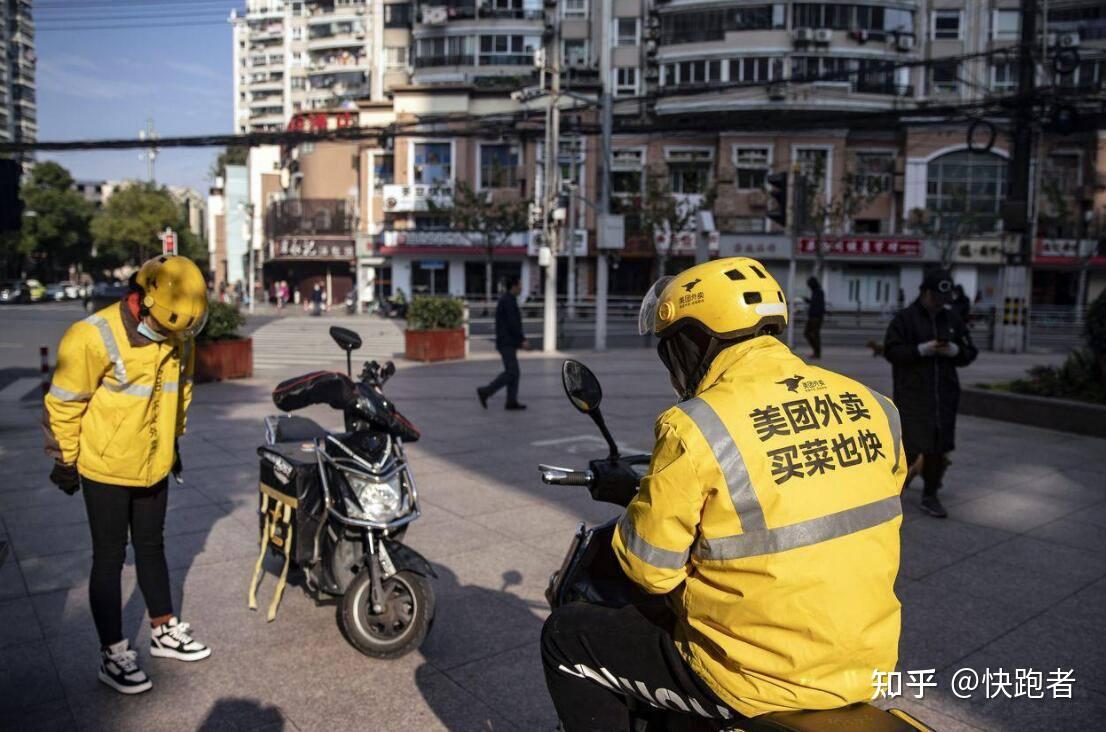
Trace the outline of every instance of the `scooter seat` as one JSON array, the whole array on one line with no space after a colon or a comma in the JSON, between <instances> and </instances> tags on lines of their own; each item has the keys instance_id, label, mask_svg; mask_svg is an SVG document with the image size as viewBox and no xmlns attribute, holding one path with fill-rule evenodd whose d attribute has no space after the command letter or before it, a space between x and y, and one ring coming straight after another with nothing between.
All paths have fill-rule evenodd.
<instances>
[{"instance_id":1,"label":"scooter seat","mask_svg":"<svg viewBox=\"0 0 1106 732\"><path fill-rule=\"evenodd\" d=\"M911 718L897 710L886 712L865 702L836 709L826 710L770 713L742 722L732 729L747 732L823 732L830 731L853 732L916 732L929 729L920 723L916 726L910 723Z\"/></svg>"},{"instance_id":2,"label":"scooter seat","mask_svg":"<svg viewBox=\"0 0 1106 732\"><path fill-rule=\"evenodd\" d=\"M290 415L273 416L265 419L268 440L270 444L287 443L311 442L316 439L324 438L328 434L326 430L313 420L305 417Z\"/></svg>"}]
</instances>

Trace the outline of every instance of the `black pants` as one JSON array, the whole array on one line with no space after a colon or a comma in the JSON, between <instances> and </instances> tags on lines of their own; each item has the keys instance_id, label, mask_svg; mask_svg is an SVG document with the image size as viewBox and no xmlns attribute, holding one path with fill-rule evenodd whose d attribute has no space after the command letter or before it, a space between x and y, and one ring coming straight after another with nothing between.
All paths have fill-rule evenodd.
<instances>
[{"instance_id":1,"label":"black pants","mask_svg":"<svg viewBox=\"0 0 1106 732\"><path fill-rule=\"evenodd\" d=\"M936 495L941 486L943 478L947 465L946 454L941 452L912 453L908 451L906 455L908 466L912 466L921 454L923 458L923 464L921 475L924 483L923 494L927 496Z\"/></svg>"},{"instance_id":2,"label":"black pants","mask_svg":"<svg viewBox=\"0 0 1106 732\"><path fill-rule=\"evenodd\" d=\"M632 697L643 711L661 707L715 720L721 729L725 720L741 719L740 715L722 702L688 666L678 652L672 639L671 613L646 614L635 606L613 608L577 603L554 610L544 624L541 640L541 651L547 685L555 707L566 732L586 730L630 730L630 718L625 697Z\"/></svg>"},{"instance_id":3,"label":"black pants","mask_svg":"<svg viewBox=\"0 0 1106 732\"><path fill-rule=\"evenodd\" d=\"M809 317L804 330L804 335L812 349L814 358L821 358L821 339L820 332L822 327L823 317Z\"/></svg>"},{"instance_id":4,"label":"black pants","mask_svg":"<svg viewBox=\"0 0 1106 732\"><path fill-rule=\"evenodd\" d=\"M520 374L516 348L499 348L499 352L503 361L504 371L485 387L485 392L490 396L503 387L507 386L507 404L517 403Z\"/></svg>"},{"instance_id":5,"label":"black pants","mask_svg":"<svg viewBox=\"0 0 1106 732\"><path fill-rule=\"evenodd\" d=\"M134 550L137 579L151 619L173 613L168 571L164 550L164 529L168 492L168 478L149 488L127 487L96 482L82 476L81 483L87 510L93 545L93 559L89 587L90 605L102 646L114 644L123 639L122 622L121 576L129 533Z\"/></svg>"}]
</instances>

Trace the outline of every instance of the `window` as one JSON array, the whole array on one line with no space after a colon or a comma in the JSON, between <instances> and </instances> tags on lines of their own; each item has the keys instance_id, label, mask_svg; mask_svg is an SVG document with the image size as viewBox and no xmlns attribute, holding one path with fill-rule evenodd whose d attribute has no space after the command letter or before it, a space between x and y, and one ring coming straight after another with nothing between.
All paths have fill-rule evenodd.
<instances>
[{"instance_id":1,"label":"window","mask_svg":"<svg viewBox=\"0 0 1106 732\"><path fill-rule=\"evenodd\" d=\"M374 188L379 190L385 185L394 183L394 155L391 153L378 152L373 154L373 178Z\"/></svg>"},{"instance_id":2,"label":"window","mask_svg":"<svg viewBox=\"0 0 1106 732\"><path fill-rule=\"evenodd\" d=\"M1010 93L1016 91L1018 84L1018 71L1016 63L1009 61L994 63L991 69L991 89L996 93Z\"/></svg>"},{"instance_id":3,"label":"window","mask_svg":"<svg viewBox=\"0 0 1106 732\"><path fill-rule=\"evenodd\" d=\"M538 38L518 35L481 35L480 39L480 51L479 64L484 65L531 65L533 61L534 49L539 45Z\"/></svg>"},{"instance_id":4,"label":"window","mask_svg":"<svg viewBox=\"0 0 1106 732\"><path fill-rule=\"evenodd\" d=\"M935 61L931 70L931 89L934 94L957 94L959 89L959 63L955 61Z\"/></svg>"},{"instance_id":5,"label":"window","mask_svg":"<svg viewBox=\"0 0 1106 732\"><path fill-rule=\"evenodd\" d=\"M450 142L440 143L414 143L414 168L413 183L418 184L435 185L450 183L452 178L451 157L452 150Z\"/></svg>"},{"instance_id":6,"label":"window","mask_svg":"<svg viewBox=\"0 0 1106 732\"><path fill-rule=\"evenodd\" d=\"M722 80L722 62L718 60L704 61L706 60L681 62L673 65L674 70L669 72L667 84L688 85L704 84L711 82L718 82Z\"/></svg>"},{"instance_id":7,"label":"window","mask_svg":"<svg viewBox=\"0 0 1106 732\"><path fill-rule=\"evenodd\" d=\"M958 234L971 233L986 233L999 230L999 210L1006 193L1007 161L996 154L961 151L944 155L931 161L927 168L927 190L926 207L935 217L936 230Z\"/></svg>"},{"instance_id":8,"label":"window","mask_svg":"<svg viewBox=\"0 0 1106 732\"><path fill-rule=\"evenodd\" d=\"M1082 175L1081 156L1076 152L1052 152L1047 158L1044 171L1044 178L1050 185L1054 185L1060 193L1067 195L1075 194L1082 184ZM1047 185L1044 190L1048 190Z\"/></svg>"},{"instance_id":9,"label":"window","mask_svg":"<svg viewBox=\"0 0 1106 732\"><path fill-rule=\"evenodd\" d=\"M741 58L730 59L729 82L759 82L771 80L775 77L772 72L773 60L768 57L745 57Z\"/></svg>"},{"instance_id":10,"label":"window","mask_svg":"<svg viewBox=\"0 0 1106 732\"><path fill-rule=\"evenodd\" d=\"M781 3L776 4L750 5L733 8L686 11L662 15L660 19L661 44L666 45L696 42L723 40L727 32L781 29L786 27L785 5Z\"/></svg>"},{"instance_id":11,"label":"window","mask_svg":"<svg viewBox=\"0 0 1106 732\"><path fill-rule=\"evenodd\" d=\"M301 41L303 38L303 26L294 26L291 30L291 41Z\"/></svg>"},{"instance_id":12,"label":"window","mask_svg":"<svg viewBox=\"0 0 1106 732\"><path fill-rule=\"evenodd\" d=\"M739 233L762 233L766 232L766 224L764 216L756 217L743 217L737 216L729 219L730 223L729 229L734 232Z\"/></svg>"},{"instance_id":13,"label":"window","mask_svg":"<svg viewBox=\"0 0 1106 732\"><path fill-rule=\"evenodd\" d=\"M564 18L587 18L588 4L587 0L564 0L561 4L563 11Z\"/></svg>"},{"instance_id":14,"label":"window","mask_svg":"<svg viewBox=\"0 0 1106 732\"><path fill-rule=\"evenodd\" d=\"M960 33L961 15L959 10L952 9L950 10L935 10L932 15L932 39L937 39L960 40Z\"/></svg>"},{"instance_id":15,"label":"window","mask_svg":"<svg viewBox=\"0 0 1106 732\"><path fill-rule=\"evenodd\" d=\"M588 46L586 40L581 39L579 40L567 40L563 41L562 57L566 66L573 67L582 67L588 65Z\"/></svg>"},{"instance_id":16,"label":"window","mask_svg":"<svg viewBox=\"0 0 1106 732\"><path fill-rule=\"evenodd\" d=\"M385 64L387 69L406 68L408 61L408 47L404 46L385 46L384 50Z\"/></svg>"},{"instance_id":17,"label":"window","mask_svg":"<svg viewBox=\"0 0 1106 732\"><path fill-rule=\"evenodd\" d=\"M1018 40L1020 29L1020 10L993 10L992 38L996 40Z\"/></svg>"},{"instance_id":18,"label":"window","mask_svg":"<svg viewBox=\"0 0 1106 732\"><path fill-rule=\"evenodd\" d=\"M763 189L771 163L771 148L762 146L750 147L734 147L734 162L736 170L736 189L741 190Z\"/></svg>"},{"instance_id":19,"label":"window","mask_svg":"<svg viewBox=\"0 0 1106 732\"><path fill-rule=\"evenodd\" d=\"M383 5L384 23L384 28L405 28L410 26L412 21L412 9L410 3L403 3L399 4Z\"/></svg>"},{"instance_id":20,"label":"window","mask_svg":"<svg viewBox=\"0 0 1106 732\"><path fill-rule=\"evenodd\" d=\"M665 156L669 171L671 191L675 194L703 194L709 186L712 172L713 151L709 149L677 149L675 150L666 150Z\"/></svg>"},{"instance_id":21,"label":"window","mask_svg":"<svg viewBox=\"0 0 1106 732\"><path fill-rule=\"evenodd\" d=\"M644 179L643 173L644 165L644 151L636 148L616 149L612 150L611 173L611 194L617 196L638 196L642 194Z\"/></svg>"},{"instance_id":22,"label":"window","mask_svg":"<svg viewBox=\"0 0 1106 732\"><path fill-rule=\"evenodd\" d=\"M636 96L638 93L638 69L632 67L628 68L619 68L614 70L615 80L613 97L621 97Z\"/></svg>"},{"instance_id":23,"label":"window","mask_svg":"<svg viewBox=\"0 0 1106 732\"><path fill-rule=\"evenodd\" d=\"M794 153L795 161L799 167L798 173L812 182L817 190L828 195L832 192L828 190L829 184L829 150L822 148L795 148Z\"/></svg>"},{"instance_id":24,"label":"window","mask_svg":"<svg viewBox=\"0 0 1106 732\"><path fill-rule=\"evenodd\" d=\"M638 35L638 18L615 18L616 25L615 46L635 46L639 44Z\"/></svg>"},{"instance_id":25,"label":"window","mask_svg":"<svg viewBox=\"0 0 1106 732\"><path fill-rule=\"evenodd\" d=\"M492 188L510 188L517 185L517 174L519 163L518 147L511 144L481 144L480 149L480 169L479 188L483 189Z\"/></svg>"},{"instance_id":26,"label":"window","mask_svg":"<svg viewBox=\"0 0 1106 732\"><path fill-rule=\"evenodd\" d=\"M858 152L855 156L855 172L858 188L873 195L891 191L892 178L894 171L894 154L890 152Z\"/></svg>"}]
</instances>

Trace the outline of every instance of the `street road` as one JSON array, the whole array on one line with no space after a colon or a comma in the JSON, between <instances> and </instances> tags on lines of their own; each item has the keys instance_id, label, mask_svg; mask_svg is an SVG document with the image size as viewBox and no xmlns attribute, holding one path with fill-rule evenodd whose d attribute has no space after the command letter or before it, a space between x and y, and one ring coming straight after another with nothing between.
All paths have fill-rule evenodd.
<instances>
[{"instance_id":1,"label":"street road","mask_svg":"<svg viewBox=\"0 0 1106 732\"><path fill-rule=\"evenodd\" d=\"M531 409L505 413L500 394L482 411L473 392L500 369L494 354L482 353L471 361L427 366L402 363L386 393L424 433L409 451L424 513L407 534L412 547L427 556L437 572L438 618L421 651L394 662L367 659L351 649L336 628L334 605L314 603L297 585L289 587L275 623L246 609L247 585L257 553L257 448L273 385L312 367L308 364L266 370L254 379L198 386L182 450L187 485L171 488L166 543L177 609L215 653L199 665L149 659L143 604L130 563L123 572L124 617L155 689L134 699L122 699L95 680L96 640L86 601L90 543L81 498L66 496L47 482L37 399L0 409L0 539L9 541L13 552L0 572L0 729L222 729L553 730L555 723L542 678L538 647L547 577L559 564L577 522L598 523L618 509L591 501L581 488L543 486L537 479L537 462L579 466L604 450L590 421L567 404L560 383L560 358L523 354L521 396ZM900 670L934 669L940 687L926 689L924 698L895 701L939 730L1097 729L1106 710L1106 626L1106 445L1105 441L963 417L945 491L951 519L939 521L920 515L918 487L905 493L899 597L903 605ZM580 354L604 383L603 411L617 440L628 447L649 448L655 416L672 403L671 390L653 349ZM984 699L982 686L971 699L957 699L949 686L954 671L1073 669L1072 699ZM81 314L64 308L0 309L1 342L30 342L29 363L37 367L37 342ZM887 391L888 366L861 351L829 348L825 364ZM1014 374L1036 359L1011 359L988 354L964 373L966 383ZM324 407L306 413L335 428L342 417ZM268 601L279 565L271 562L259 598ZM321 330L343 320L330 317L313 326ZM336 347L319 362L341 360Z\"/></svg>"}]
</instances>

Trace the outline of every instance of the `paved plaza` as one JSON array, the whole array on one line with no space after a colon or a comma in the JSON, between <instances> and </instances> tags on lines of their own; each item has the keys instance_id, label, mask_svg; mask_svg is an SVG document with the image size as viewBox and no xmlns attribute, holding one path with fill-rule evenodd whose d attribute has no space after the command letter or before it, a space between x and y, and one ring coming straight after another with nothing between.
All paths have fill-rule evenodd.
<instances>
[{"instance_id":1,"label":"paved plaza","mask_svg":"<svg viewBox=\"0 0 1106 732\"><path fill-rule=\"evenodd\" d=\"M98 683L95 672L97 643L86 597L91 550L83 503L50 485L35 401L6 401L0 413L0 535L13 551L0 572L0 729L210 730L552 730L556 723L542 677L537 641L546 609L542 593L578 522L597 522L616 514L616 507L593 503L582 488L544 486L538 481L537 462L581 466L604 451L594 426L567 403L560 384L560 358L528 353L522 360L524 412L504 412L500 394L482 411L473 390L499 370L493 353L478 343L469 362L424 366L403 363L386 391L424 435L409 451L424 513L409 531L408 540L437 570L438 617L421 651L395 661L370 660L354 651L339 634L334 603L318 604L290 585L275 623L246 608L247 585L257 554L256 479L262 417L275 411L268 393L277 382L311 367L275 367L269 353L257 379L198 386L182 448L186 485L172 487L166 533L176 606L215 654L194 666L147 657L149 632L131 564L124 570L124 618L155 689L136 698L123 698ZM900 669L934 669L938 687L898 704L941 730L1004 729L1098 729L1106 712L1106 441L965 416L944 493L952 518L940 522L918 512L919 486L904 494L903 559L897 590L904 607ZM654 417L673 402L656 353L643 348L575 354L591 366L605 385L603 408L614 436L629 449L649 449ZM954 697L949 680L958 670L1073 669L1072 699L984 699L982 684L971 700ZM889 366L858 349L828 349L825 364L889 393ZM966 383L1012 377L1042 358L985 355L962 375ZM53 331L26 334L26 321L2 320L4 342L36 341ZM282 345L280 320L255 330L257 339ZM305 412L326 425L339 427L340 414L316 407ZM319 368L343 363L337 348L320 355ZM259 597L266 602L275 584L272 563ZM3 351L5 367L17 365L10 350Z\"/></svg>"}]
</instances>

